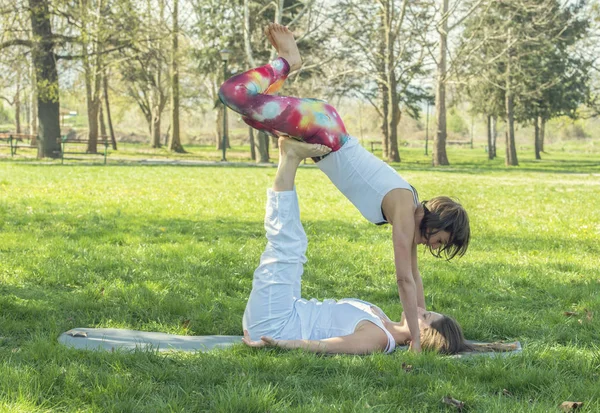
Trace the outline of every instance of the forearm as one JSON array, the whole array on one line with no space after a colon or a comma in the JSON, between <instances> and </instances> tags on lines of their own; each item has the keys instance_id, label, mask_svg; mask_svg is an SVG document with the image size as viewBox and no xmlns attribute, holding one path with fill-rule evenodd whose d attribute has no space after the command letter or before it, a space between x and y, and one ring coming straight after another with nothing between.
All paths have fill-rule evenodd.
<instances>
[{"instance_id":1,"label":"forearm","mask_svg":"<svg viewBox=\"0 0 600 413\"><path fill-rule=\"evenodd\" d=\"M297 349L301 349L312 352L319 353L329 353L327 344L319 340L297 339L292 340L277 340L276 343L277 347L289 350Z\"/></svg>"},{"instance_id":2,"label":"forearm","mask_svg":"<svg viewBox=\"0 0 600 413\"><path fill-rule=\"evenodd\" d=\"M417 350L420 349L420 331L418 321L418 313L417 306L418 302L414 280L410 278L397 279L400 300L402 304L407 324L411 335L412 347Z\"/></svg>"},{"instance_id":3,"label":"forearm","mask_svg":"<svg viewBox=\"0 0 600 413\"><path fill-rule=\"evenodd\" d=\"M421 308L426 309L426 307L424 295L423 283L419 273L415 273L413 272L416 291L417 305L417 306Z\"/></svg>"},{"instance_id":4,"label":"forearm","mask_svg":"<svg viewBox=\"0 0 600 413\"><path fill-rule=\"evenodd\" d=\"M335 337L319 340L296 339L294 340L276 340L275 346L285 349L301 349L315 353L336 354L369 354L378 351L384 351L387 345L387 337L384 336L382 342L373 336L372 332L366 331L359 333L355 333L345 336Z\"/></svg>"}]
</instances>

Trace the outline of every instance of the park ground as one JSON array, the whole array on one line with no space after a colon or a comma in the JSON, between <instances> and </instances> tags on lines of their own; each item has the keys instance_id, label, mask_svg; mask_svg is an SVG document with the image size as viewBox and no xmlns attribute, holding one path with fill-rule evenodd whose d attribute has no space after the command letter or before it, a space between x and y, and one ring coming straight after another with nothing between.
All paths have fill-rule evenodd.
<instances>
[{"instance_id":1,"label":"park ground","mask_svg":"<svg viewBox=\"0 0 600 413\"><path fill-rule=\"evenodd\" d=\"M566 400L584 402L582 411L599 411L600 337L600 207L600 164L597 150L550 147L539 162L524 150L519 168L505 168L502 159L487 161L483 149L449 148L451 167L433 168L421 149L406 148L403 163L392 165L418 189L422 200L442 193L458 197L471 215L472 241L466 256L449 262L433 258L424 249L418 252L428 308L454 316L463 326L467 338L487 341L520 340L524 352L510 357L457 359L433 354L414 355L399 351L391 355L349 356L320 356L299 351L257 350L240 346L212 353L83 352L62 347L57 341L58 334L75 327L117 327L188 335L241 334L241 318L252 281L252 274L265 244L262 225L266 190L275 175L275 168L173 165L145 165L135 162L109 160L107 167L91 156L80 160L39 162L24 156L12 161L3 156L0 162L0 412L397 412L456 411L440 402L445 395L463 401L468 412L553 412ZM399 318L401 309L395 285L390 226L376 227L366 222L315 166L299 169L297 182L302 218L310 242L302 290L304 297L327 298L356 297L376 303L393 319Z\"/></svg>"}]
</instances>

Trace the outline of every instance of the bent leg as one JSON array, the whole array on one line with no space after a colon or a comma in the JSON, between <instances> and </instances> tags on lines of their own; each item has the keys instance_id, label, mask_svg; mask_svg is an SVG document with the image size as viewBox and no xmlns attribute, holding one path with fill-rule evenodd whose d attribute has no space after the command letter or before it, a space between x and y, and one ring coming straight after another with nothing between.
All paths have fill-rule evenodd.
<instances>
[{"instance_id":1,"label":"bent leg","mask_svg":"<svg viewBox=\"0 0 600 413\"><path fill-rule=\"evenodd\" d=\"M278 58L269 64L232 77L223 84L219 91L219 96L222 102L230 108L243 116L244 121L253 127L270 132L276 135L287 135L312 144L322 144L336 151L347 141L348 135L344 125L335 108L323 101L315 99L302 99L294 97L270 95L281 87L289 72L289 65L284 58Z\"/></svg>"}]
</instances>

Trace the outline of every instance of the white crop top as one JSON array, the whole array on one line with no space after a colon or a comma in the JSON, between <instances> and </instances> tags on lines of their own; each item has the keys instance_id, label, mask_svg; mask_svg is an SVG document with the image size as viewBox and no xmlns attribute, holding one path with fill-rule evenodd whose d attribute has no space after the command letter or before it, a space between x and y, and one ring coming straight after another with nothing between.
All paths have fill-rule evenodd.
<instances>
[{"instance_id":1,"label":"white crop top","mask_svg":"<svg viewBox=\"0 0 600 413\"><path fill-rule=\"evenodd\" d=\"M302 339L319 340L334 337L338 337L353 334L358 323L363 320L367 320L373 323L379 327L385 332L388 339L388 343L385 349L385 353L390 353L395 349L396 345L394 338L389 331L385 328L381 319L376 314L371 307L375 307L370 303L361 300L350 298L346 298L338 301L331 299L325 300L321 302L315 299L308 300L304 299L298 299L295 303L295 308L300 318Z\"/></svg>"}]
</instances>

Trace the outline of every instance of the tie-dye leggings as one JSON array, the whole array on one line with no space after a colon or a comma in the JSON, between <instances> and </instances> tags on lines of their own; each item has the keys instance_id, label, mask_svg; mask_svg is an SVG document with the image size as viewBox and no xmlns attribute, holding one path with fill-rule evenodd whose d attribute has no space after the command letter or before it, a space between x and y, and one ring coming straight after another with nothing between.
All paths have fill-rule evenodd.
<instances>
[{"instance_id":1,"label":"tie-dye leggings","mask_svg":"<svg viewBox=\"0 0 600 413\"><path fill-rule=\"evenodd\" d=\"M338 113L332 106L321 100L271 95L280 89L288 75L290 68L288 62L282 58L278 58L269 64L234 76L226 81L219 90L219 96L222 102L236 112L240 113L247 124L257 129L267 131L275 135L287 135L312 144L322 144L337 152L349 138L344 125Z\"/></svg>"}]
</instances>

